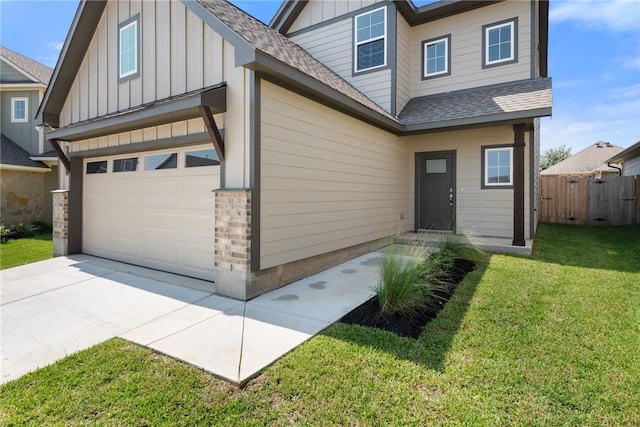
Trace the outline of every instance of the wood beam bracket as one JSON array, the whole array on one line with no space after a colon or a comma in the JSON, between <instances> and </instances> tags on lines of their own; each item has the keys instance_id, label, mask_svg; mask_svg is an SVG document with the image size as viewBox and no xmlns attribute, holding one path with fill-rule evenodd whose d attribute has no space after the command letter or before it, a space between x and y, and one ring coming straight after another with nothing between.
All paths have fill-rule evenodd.
<instances>
[{"instance_id":1,"label":"wood beam bracket","mask_svg":"<svg viewBox=\"0 0 640 427\"><path fill-rule=\"evenodd\" d=\"M220 162L224 162L224 152L225 154L224 142L217 126L210 108L204 105L200 105L199 108L202 117L217 154Z\"/></svg>"},{"instance_id":2,"label":"wood beam bracket","mask_svg":"<svg viewBox=\"0 0 640 427\"><path fill-rule=\"evenodd\" d=\"M58 140L54 139L50 139L48 140L51 145L56 153L59 159L62 163L66 169L67 173L69 173L71 169L70 162L64 151L60 146Z\"/></svg>"}]
</instances>

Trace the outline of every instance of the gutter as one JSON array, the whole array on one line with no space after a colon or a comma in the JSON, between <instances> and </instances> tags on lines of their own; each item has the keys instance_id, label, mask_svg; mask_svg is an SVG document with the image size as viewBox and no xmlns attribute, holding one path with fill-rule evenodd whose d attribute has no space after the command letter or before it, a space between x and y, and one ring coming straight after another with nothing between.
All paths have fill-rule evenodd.
<instances>
[{"instance_id":1,"label":"gutter","mask_svg":"<svg viewBox=\"0 0 640 427\"><path fill-rule=\"evenodd\" d=\"M607 166L611 168L619 170L618 171L618 175L621 176L622 176L622 168L619 167L614 165L609 162L607 162Z\"/></svg>"}]
</instances>

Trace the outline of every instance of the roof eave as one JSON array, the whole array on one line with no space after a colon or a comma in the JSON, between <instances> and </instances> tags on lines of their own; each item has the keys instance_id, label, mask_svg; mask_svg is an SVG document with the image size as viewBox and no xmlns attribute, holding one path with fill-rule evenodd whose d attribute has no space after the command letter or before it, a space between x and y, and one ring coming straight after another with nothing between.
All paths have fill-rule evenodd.
<instances>
[{"instance_id":1,"label":"roof eave","mask_svg":"<svg viewBox=\"0 0 640 427\"><path fill-rule=\"evenodd\" d=\"M636 157L640 157L640 141L636 142L636 143L607 160L608 163L618 163L623 162Z\"/></svg>"},{"instance_id":2,"label":"roof eave","mask_svg":"<svg viewBox=\"0 0 640 427\"><path fill-rule=\"evenodd\" d=\"M413 2L402 0L393 0L398 10L409 24L413 26L422 24L458 14L500 2L505 0L476 0L472 1L466 0L443 0L416 8Z\"/></svg>"},{"instance_id":3,"label":"roof eave","mask_svg":"<svg viewBox=\"0 0 640 427\"><path fill-rule=\"evenodd\" d=\"M98 0L86 1L82 0L79 4L52 75L51 80L36 114L36 123L41 124L47 124L55 127L59 127L59 115L75 77L94 34L107 2L106 0Z\"/></svg>"},{"instance_id":4,"label":"roof eave","mask_svg":"<svg viewBox=\"0 0 640 427\"><path fill-rule=\"evenodd\" d=\"M314 100L330 106L337 110L358 118L368 123L393 133L399 133L403 132L403 127L398 121L377 112L306 74L294 68L289 66L266 54L256 50L256 61L243 65L248 68L260 73L274 81L281 83L301 94L310 96Z\"/></svg>"},{"instance_id":5,"label":"roof eave","mask_svg":"<svg viewBox=\"0 0 640 427\"><path fill-rule=\"evenodd\" d=\"M552 107L545 107L536 109L479 116L468 117L462 118L414 124L404 126L404 132L408 134L439 130L446 130L452 128L458 128L462 126L468 126L488 124L494 124L498 122L508 122L518 120L532 119L542 117L546 117L551 116L552 111Z\"/></svg>"}]
</instances>

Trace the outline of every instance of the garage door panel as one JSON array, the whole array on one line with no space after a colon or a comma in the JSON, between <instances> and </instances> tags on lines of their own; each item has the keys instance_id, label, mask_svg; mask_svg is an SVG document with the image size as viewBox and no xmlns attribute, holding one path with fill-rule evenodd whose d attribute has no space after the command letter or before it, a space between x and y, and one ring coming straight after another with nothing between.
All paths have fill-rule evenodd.
<instances>
[{"instance_id":1,"label":"garage door panel","mask_svg":"<svg viewBox=\"0 0 640 427\"><path fill-rule=\"evenodd\" d=\"M176 169L114 173L110 170L103 174L85 174L83 189L83 252L95 255L208 280L213 280L214 253L214 195L211 191L219 187L219 166L192 168L185 169L180 161ZM191 147L175 151L186 151L195 149ZM141 158L146 153L137 153Z\"/></svg>"}]
</instances>

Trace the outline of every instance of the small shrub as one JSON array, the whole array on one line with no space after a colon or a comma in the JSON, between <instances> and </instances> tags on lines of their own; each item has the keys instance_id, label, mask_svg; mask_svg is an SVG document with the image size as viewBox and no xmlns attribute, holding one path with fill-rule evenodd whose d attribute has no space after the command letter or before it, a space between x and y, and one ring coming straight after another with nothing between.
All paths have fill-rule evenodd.
<instances>
[{"instance_id":1,"label":"small shrub","mask_svg":"<svg viewBox=\"0 0 640 427\"><path fill-rule=\"evenodd\" d=\"M0 224L0 241L4 243L4 241L5 243L11 234L11 230L3 224Z\"/></svg>"},{"instance_id":2,"label":"small shrub","mask_svg":"<svg viewBox=\"0 0 640 427\"><path fill-rule=\"evenodd\" d=\"M40 234L44 234L51 233L52 231L52 224L46 221L38 220L32 222L32 226L36 228Z\"/></svg>"},{"instance_id":3,"label":"small shrub","mask_svg":"<svg viewBox=\"0 0 640 427\"><path fill-rule=\"evenodd\" d=\"M380 306L383 313L391 315L399 313L410 317L425 306L427 299L431 292L429 285L425 282L426 264L424 258L416 254L408 256L401 256L391 253L385 256L380 266L380 280L375 290L377 294Z\"/></svg>"},{"instance_id":4,"label":"small shrub","mask_svg":"<svg viewBox=\"0 0 640 427\"><path fill-rule=\"evenodd\" d=\"M462 252L467 246L464 236L457 234L450 233L446 233L441 238L438 243L438 247L439 251L445 254L454 258L457 258L461 256Z\"/></svg>"},{"instance_id":5,"label":"small shrub","mask_svg":"<svg viewBox=\"0 0 640 427\"><path fill-rule=\"evenodd\" d=\"M12 229L16 238L23 238L32 237L34 234L33 230L30 226L23 223L19 223L13 226L12 225Z\"/></svg>"}]
</instances>

